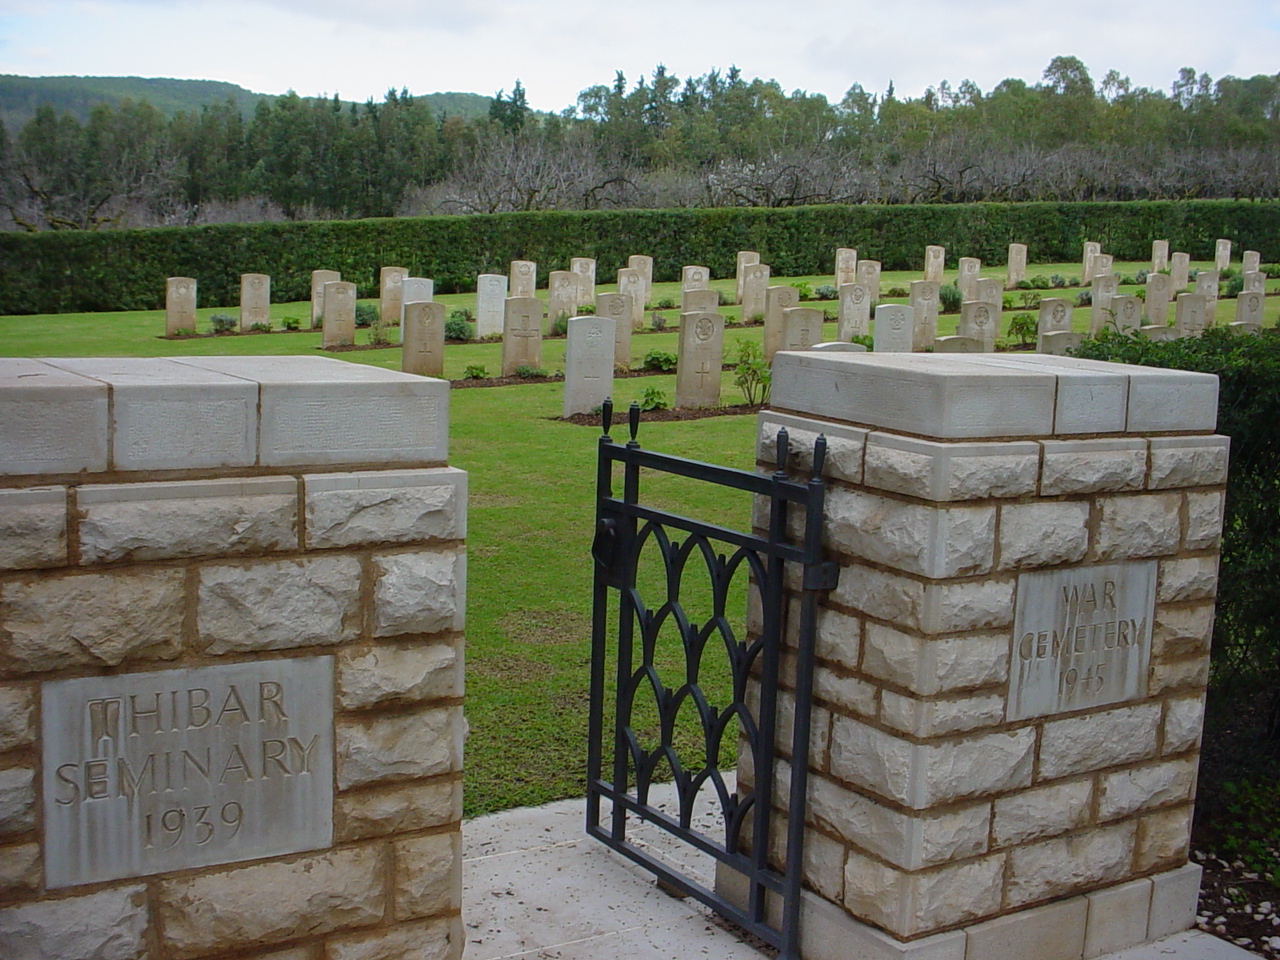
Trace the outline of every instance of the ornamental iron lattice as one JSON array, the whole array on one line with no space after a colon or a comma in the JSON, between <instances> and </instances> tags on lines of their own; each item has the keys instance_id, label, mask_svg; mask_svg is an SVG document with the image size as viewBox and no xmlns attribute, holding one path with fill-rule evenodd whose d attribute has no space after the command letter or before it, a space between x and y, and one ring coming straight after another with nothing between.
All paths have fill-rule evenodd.
<instances>
[{"instance_id":1,"label":"ornamental iron lattice","mask_svg":"<svg viewBox=\"0 0 1280 960\"><path fill-rule=\"evenodd\" d=\"M611 438L612 402L605 401L598 459L587 797L587 833L654 873L668 888L693 897L778 949L782 960L797 960L815 628L819 595L835 585L836 566L821 561L825 437L815 443L811 480L792 480L787 473L789 445L785 429L777 434L777 471L764 475L643 450L638 442L639 408L633 403L629 415L630 441L621 445ZM767 508L767 536L758 536L660 510L640 502L642 471L685 478L752 494ZM656 855L627 828L636 821L656 827L744 877L746 895L731 900ZM788 597L783 576L788 563L800 565L799 594L789 599L798 614L790 744L777 744L780 678ZM752 814L779 807L778 761L790 765L785 841L781 861L770 862L772 817ZM732 591L745 574L759 615L744 619L752 630L734 622ZM674 816L650 802L650 787L668 771L679 800ZM694 806L703 790L712 792L718 822L714 832L703 832L694 821ZM751 783L728 782L720 758L734 751L745 759ZM672 669L659 650L661 637L675 631L682 664ZM677 742L677 725L682 717L696 716L699 743ZM686 582L700 571L707 616L698 616ZM652 576L641 575L642 558L656 557L659 570ZM780 924L769 923L771 897L781 902ZM621 497L613 495L615 464L621 467ZM792 538L797 513L803 517L803 534ZM719 683L708 663L721 655ZM610 616L610 598L616 594L616 619ZM612 808L602 823L602 799Z\"/></svg>"}]
</instances>

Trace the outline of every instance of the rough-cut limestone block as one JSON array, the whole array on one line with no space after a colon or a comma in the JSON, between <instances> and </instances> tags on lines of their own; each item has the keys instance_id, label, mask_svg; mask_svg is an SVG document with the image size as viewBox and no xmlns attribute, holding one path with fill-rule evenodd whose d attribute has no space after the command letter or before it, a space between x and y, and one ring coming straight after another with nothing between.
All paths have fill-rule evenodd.
<instances>
[{"instance_id":1,"label":"rough-cut limestone block","mask_svg":"<svg viewBox=\"0 0 1280 960\"><path fill-rule=\"evenodd\" d=\"M462 859L460 829L451 832L400 841L395 844L394 915L398 920L419 919L460 908Z\"/></svg>"},{"instance_id":2,"label":"rough-cut limestone block","mask_svg":"<svg viewBox=\"0 0 1280 960\"><path fill-rule=\"evenodd\" d=\"M998 443L962 443L944 444L916 438L873 432L867 438L865 461L865 482L869 486L937 502L998 497L1017 497L1035 492L1040 453L1038 444L1025 441Z\"/></svg>"},{"instance_id":3,"label":"rough-cut limestone block","mask_svg":"<svg viewBox=\"0 0 1280 960\"><path fill-rule=\"evenodd\" d=\"M0 358L0 475L28 475L106 470L108 463L109 436L108 417L108 389L105 383L61 370L37 360L18 358Z\"/></svg>"},{"instance_id":4,"label":"rough-cut limestone block","mask_svg":"<svg viewBox=\"0 0 1280 960\"><path fill-rule=\"evenodd\" d=\"M839 582L832 596L836 602L873 617L926 633L948 633L1006 626L1012 622L1015 583L1013 579L929 584L855 563L847 563L840 569Z\"/></svg>"},{"instance_id":5,"label":"rough-cut limestone block","mask_svg":"<svg viewBox=\"0 0 1280 960\"><path fill-rule=\"evenodd\" d=\"M1086 824L1091 814L1092 780L1086 779L1034 788L996 799L994 806L994 841L999 848L1068 832Z\"/></svg>"},{"instance_id":6,"label":"rough-cut limestone block","mask_svg":"<svg viewBox=\"0 0 1280 960\"><path fill-rule=\"evenodd\" d=\"M1038 436L1052 434L1056 378L1045 372L984 365L967 356L926 354L784 352L775 358L771 399L773 407L870 426L943 439Z\"/></svg>"},{"instance_id":7,"label":"rough-cut limestone block","mask_svg":"<svg viewBox=\"0 0 1280 960\"><path fill-rule=\"evenodd\" d=\"M866 626L865 650L862 669L866 674L902 687L920 696L977 688L1002 683L1008 675L1009 637L999 634L936 638L923 638L904 633L878 623L868 622Z\"/></svg>"},{"instance_id":8,"label":"rough-cut limestone block","mask_svg":"<svg viewBox=\"0 0 1280 960\"><path fill-rule=\"evenodd\" d=\"M341 849L289 861L276 861L192 877L163 880L158 886L159 915L164 925L166 943L175 958L188 958L210 953L307 937L314 937L345 928L373 923L384 916L384 869L378 846Z\"/></svg>"},{"instance_id":9,"label":"rough-cut limestone block","mask_svg":"<svg viewBox=\"0 0 1280 960\"><path fill-rule=\"evenodd\" d=\"M829 746L829 712L816 704L812 709L810 729L810 759L813 764L823 763ZM791 754L794 731L794 698L789 692L779 691L777 713L776 742L781 750L787 754ZM754 715L758 715L758 689L747 696Z\"/></svg>"},{"instance_id":10,"label":"rough-cut limestone block","mask_svg":"<svg viewBox=\"0 0 1280 960\"><path fill-rule=\"evenodd\" d=\"M1036 731L1030 728L973 736L940 744L916 744L847 717L835 716L832 722L830 770L839 777L918 810L950 801L1011 790L1030 785Z\"/></svg>"},{"instance_id":11,"label":"rough-cut limestone block","mask_svg":"<svg viewBox=\"0 0 1280 960\"><path fill-rule=\"evenodd\" d=\"M969 731L999 724L1004 718L1005 697L1001 694L990 694L943 700L919 700L886 690L882 694L880 720L887 725L922 739Z\"/></svg>"},{"instance_id":12,"label":"rough-cut limestone block","mask_svg":"<svg viewBox=\"0 0 1280 960\"><path fill-rule=\"evenodd\" d=\"M1100 779L1098 815L1100 821L1119 819L1140 811L1184 801L1190 799L1196 778L1197 762L1194 758L1145 765L1103 775Z\"/></svg>"},{"instance_id":13,"label":"rough-cut limestone block","mask_svg":"<svg viewBox=\"0 0 1280 960\"><path fill-rule=\"evenodd\" d=\"M846 852L844 846L820 833L810 831L806 834L803 855L803 872L805 883L830 901L840 902L843 896L843 878ZM778 830L786 833L780 824Z\"/></svg>"},{"instance_id":14,"label":"rough-cut limestone block","mask_svg":"<svg viewBox=\"0 0 1280 960\"><path fill-rule=\"evenodd\" d=\"M359 632L360 561L354 557L314 556L308 558L254 563L248 566L208 565L199 569L198 628L202 643L207 644L206 653L215 654L333 645L354 639Z\"/></svg>"},{"instance_id":15,"label":"rough-cut limestone block","mask_svg":"<svg viewBox=\"0 0 1280 960\"><path fill-rule=\"evenodd\" d=\"M1043 442L1044 455L1041 480L1041 494L1045 496L1069 494L1139 490L1143 488L1147 465L1147 441L1141 439L1104 439Z\"/></svg>"},{"instance_id":16,"label":"rough-cut limestone block","mask_svg":"<svg viewBox=\"0 0 1280 960\"><path fill-rule=\"evenodd\" d=\"M182 570L148 569L41 579L30 582L14 581L0 585L0 635L6 635L6 643L0 649L0 660L9 672L37 672L79 666L115 666L127 660L171 659L180 653L184 600L184 576Z\"/></svg>"},{"instance_id":17,"label":"rough-cut limestone block","mask_svg":"<svg viewBox=\"0 0 1280 960\"><path fill-rule=\"evenodd\" d=\"M1076 892L1085 887L1117 882L1124 879L1129 870L1134 851L1136 823L1128 822L1075 835L1056 838L1015 848L1009 853L1010 875L1007 894L1009 905L1022 905Z\"/></svg>"},{"instance_id":18,"label":"rough-cut limestone block","mask_svg":"<svg viewBox=\"0 0 1280 960\"><path fill-rule=\"evenodd\" d=\"M1218 577L1218 556L1214 556L1164 560L1160 562L1157 592L1157 603L1166 603L1189 600L1203 600L1212 599L1216 596Z\"/></svg>"},{"instance_id":19,"label":"rough-cut limestone block","mask_svg":"<svg viewBox=\"0 0 1280 960\"><path fill-rule=\"evenodd\" d=\"M1159 658L1166 657L1173 658L1195 653L1207 654L1212 636L1214 619L1214 603L1208 602L1188 607L1157 607L1154 629L1152 633L1152 656Z\"/></svg>"},{"instance_id":20,"label":"rough-cut limestone block","mask_svg":"<svg viewBox=\"0 0 1280 960\"><path fill-rule=\"evenodd\" d=\"M867 615L919 630L924 597L924 585L919 581L856 563L846 563L841 566L838 585L831 595L836 602Z\"/></svg>"},{"instance_id":21,"label":"rough-cut limestone block","mask_svg":"<svg viewBox=\"0 0 1280 960\"><path fill-rule=\"evenodd\" d=\"M56 958L91 958L95 960L137 960L148 955L146 933L149 922L145 886L139 885L111 888L84 896L25 904L0 909L0 944L4 944L6 960L52 960Z\"/></svg>"},{"instance_id":22,"label":"rough-cut limestone block","mask_svg":"<svg viewBox=\"0 0 1280 960\"><path fill-rule=\"evenodd\" d=\"M852 556L932 578L940 578L978 574L990 570L993 558L996 510L990 506L940 508L878 496L862 491L832 489L826 497L824 532L828 546Z\"/></svg>"},{"instance_id":23,"label":"rough-cut limestone block","mask_svg":"<svg viewBox=\"0 0 1280 960\"><path fill-rule=\"evenodd\" d=\"M821 607L818 612L815 634L815 653L821 659L835 663L849 670L857 669L861 645L862 626L861 621L832 608Z\"/></svg>"},{"instance_id":24,"label":"rough-cut limestone block","mask_svg":"<svg viewBox=\"0 0 1280 960\"><path fill-rule=\"evenodd\" d=\"M461 955L463 938L460 918L441 918L420 923L398 924L393 927L330 939L325 947L327 960L399 960L410 957L414 960L453 960Z\"/></svg>"},{"instance_id":25,"label":"rough-cut limestone block","mask_svg":"<svg viewBox=\"0 0 1280 960\"><path fill-rule=\"evenodd\" d=\"M25 684L0 684L0 752L16 749L34 742L35 736L36 708L35 686Z\"/></svg>"},{"instance_id":26,"label":"rough-cut limestone block","mask_svg":"<svg viewBox=\"0 0 1280 960\"><path fill-rule=\"evenodd\" d=\"M444 463L447 459L449 382L328 358L279 356L191 358L173 361L258 382L260 400L259 465L278 466L354 463Z\"/></svg>"},{"instance_id":27,"label":"rough-cut limestone block","mask_svg":"<svg viewBox=\"0 0 1280 960\"><path fill-rule=\"evenodd\" d=\"M1078 562L1084 557L1088 546L1089 503L1081 501L1035 502L1001 505L1000 510L1000 569L1007 570L1054 566Z\"/></svg>"},{"instance_id":28,"label":"rough-cut limestone block","mask_svg":"<svg viewBox=\"0 0 1280 960\"><path fill-rule=\"evenodd\" d=\"M1159 866L1173 867L1186 862L1189 852L1192 811L1193 807L1189 805L1150 814L1139 822L1135 864L1138 870L1147 870Z\"/></svg>"},{"instance_id":29,"label":"rough-cut limestone block","mask_svg":"<svg viewBox=\"0 0 1280 960\"><path fill-rule=\"evenodd\" d=\"M462 782L456 780L420 784L398 785L388 788L381 787L340 794L335 801L335 838L340 842L372 838L389 834L412 832L441 826L461 819Z\"/></svg>"},{"instance_id":30,"label":"rough-cut limestone block","mask_svg":"<svg viewBox=\"0 0 1280 960\"><path fill-rule=\"evenodd\" d=\"M1150 439L1150 490L1225 484L1226 480L1229 455L1230 439L1224 436L1159 437Z\"/></svg>"},{"instance_id":31,"label":"rough-cut limestone block","mask_svg":"<svg viewBox=\"0 0 1280 960\"><path fill-rule=\"evenodd\" d=\"M1165 493L1161 494L1144 494L1104 498L1098 501L1099 521L1094 541L1092 560L1110 560L1162 556L1177 552L1181 531L1181 495Z\"/></svg>"},{"instance_id":32,"label":"rough-cut limestone block","mask_svg":"<svg viewBox=\"0 0 1280 960\"><path fill-rule=\"evenodd\" d=\"M1188 550L1216 549L1220 545L1225 505L1225 492L1218 491L1206 493L1190 493L1186 494L1187 512L1187 525L1183 547Z\"/></svg>"},{"instance_id":33,"label":"rough-cut limestone block","mask_svg":"<svg viewBox=\"0 0 1280 960\"><path fill-rule=\"evenodd\" d=\"M37 893L41 891L42 877L40 846L36 842L0 848L0 895L11 895ZM0 932L0 944L4 935Z\"/></svg>"},{"instance_id":34,"label":"rough-cut limestone block","mask_svg":"<svg viewBox=\"0 0 1280 960\"><path fill-rule=\"evenodd\" d=\"M466 554L454 551L424 551L380 556L374 562L377 579L375 584L373 628L374 635L380 637L414 633L429 633L463 629L465 610Z\"/></svg>"},{"instance_id":35,"label":"rough-cut limestone block","mask_svg":"<svg viewBox=\"0 0 1280 960\"><path fill-rule=\"evenodd\" d=\"M414 471L388 471L311 475L304 476L306 495L307 549L353 546L369 544L462 539L466 537L466 508L467 474L455 468L434 468Z\"/></svg>"},{"instance_id":36,"label":"rough-cut limestone block","mask_svg":"<svg viewBox=\"0 0 1280 960\"><path fill-rule=\"evenodd\" d=\"M67 491L65 487L51 486L0 491L0 570L13 570L59 566L67 562Z\"/></svg>"},{"instance_id":37,"label":"rough-cut limestone block","mask_svg":"<svg viewBox=\"0 0 1280 960\"><path fill-rule=\"evenodd\" d=\"M250 380L171 359L157 358L78 358L46 361L64 370L99 381L111 387L112 463L115 469L124 471L251 466L256 462L258 422L258 386Z\"/></svg>"},{"instance_id":38,"label":"rough-cut limestone block","mask_svg":"<svg viewBox=\"0 0 1280 960\"><path fill-rule=\"evenodd\" d=\"M405 647L377 646L367 650L348 648L342 651L338 660L338 697L343 709L354 710L389 703L419 703L437 699L461 696L463 691L462 662L452 646L444 643L414 645Z\"/></svg>"},{"instance_id":39,"label":"rough-cut limestone block","mask_svg":"<svg viewBox=\"0 0 1280 960\"><path fill-rule=\"evenodd\" d=\"M338 787L343 790L359 785L429 777L455 772L461 769L462 741L465 731L459 707L447 707L394 715L340 719L336 726L338 769Z\"/></svg>"},{"instance_id":40,"label":"rough-cut limestone block","mask_svg":"<svg viewBox=\"0 0 1280 960\"><path fill-rule=\"evenodd\" d=\"M1020 911L966 928L967 945L966 960L1079 960L1082 954L1087 920L1088 902L1082 896L1062 902Z\"/></svg>"},{"instance_id":41,"label":"rough-cut limestone block","mask_svg":"<svg viewBox=\"0 0 1280 960\"><path fill-rule=\"evenodd\" d=\"M787 429L790 469L795 472L812 473L814 444L819 435L825 436L827 443L827 455L824 476L858 484L862 479L863 452L868 431L850 426L763 410L758 419L757 458L770 466L776 465L776 441L779 429Z\"/></svg>"},{"instance_id":42,"label":"rough-cut limestone block","mask_svg":"<svg viewBox=\"0 0 1280 960\"><path fill-rule=\"evenodd\" d=\"M1207 685L1209 674L1209 658L1198 654L1185 659L1164 662L1156 661L1151 664L1148 695L1156 696L1172 690L1200 691Z\"/></svg>"},{"instance_id":43,"label":"rough-cut limestone block","mask_svg":"<svg viewBox=\"0 0 1280 960\"><path fill-rule=\"evenodd\" d=\"M139 561L208 556L223 556L297 548L297 483L290 477L275 478L213 480L85 486L77 491L81 564L100 563L122 560Z\"/></svg>"},{"instance_id":44,"label":"rough-cut limestone block","mask_svg":"<svg viewBox=\"0 0 1280 960\"><path fill-rule=\"evenodd\" d=\"M855 676L845 676L828 669L821 669L815 672L814 685L814 693L817 698L830 704L835 707L864 716L874 718L877 713L876 701L877 687Z\"/></svg>"},{"instance_id":45,"label":"rough-cut limestone block","mask_svg":"<svg viewBox=\"0 0 1280 960\"><path fill-rule=\"evenodd\" d=\"M1163 729L1164 754L1170 754L1180 752L1198 747L1203 729L1204 707L1204 698L1201 694L1196 696L1172 698L1166 701Z\"/></svg>"},{"instance_id":46,"label":"rough-cut limestone block","mask_svg":"<svg viewBox=\"0 0 1280 960\"><path fill-rule=\"evenodd\" d=\"M880 926L901 937L912 936L993 914L999 910L1004 857L991 857L917 873L907 873L851 851L846 861L844 906L856 916Z\"/></svg>"},{"instance_id":47,"label":"rough-cut limestone block","mask_svg":"<svg viewBox=\"0 0 1280 960\"><path fill-rule=\"evenodd\" d=\"M1156 940L1187 929L1194 925L1198 899L1202 869L1199 865L1188 863L1180 867L1152 877L1152 892L1151 909L1147 935L1147 940Z\"/></svg>"},{"instance_id":48,"label":"rough-cut limestone block","mask_svg":"<svg viewBox=\"0 0 1280 960\"><path fill-rule=\"evenodd\" d=\"M1094 960L1145 942L1149 916L1152 884L1150 879L1144 878L1095 891L1085 895L1089 905L1083 960Z\"/></svg>"},{"instance_id":49,"label":"rough-cut limestone block","mask_svg":"<svg viewBox=\"0 0 1280 960\"><path fill-rule=\"evenodd\" d=\"M1161 716L1161 704L1153 702L1068 719L1049 721L1044 724L1040 754L1040 778L1045 780L1141 760L1155 755L1157 731Z\"/></svg>"},{"instance_id":50,"label":"rough-cut limestone block","mask_svg":"<svg viewBox=\"0 0 1280 960\"><path fill-rule=\"evenodd\" d=\"M11 835L25 832L35 827L35 816L36 796L34 771L24 767L13 767L0 771L0 835Z\"/></svg>"}]
</instances>

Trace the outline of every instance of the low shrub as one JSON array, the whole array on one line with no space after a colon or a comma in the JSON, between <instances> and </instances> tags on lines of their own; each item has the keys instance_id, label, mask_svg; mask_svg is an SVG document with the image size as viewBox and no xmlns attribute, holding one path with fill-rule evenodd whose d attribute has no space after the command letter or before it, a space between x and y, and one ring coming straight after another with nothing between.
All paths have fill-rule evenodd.
<instances>
[{"instance_id":1,"label":"low shrub","mask_svg":"<svg viewBox=\"0 0 1280 960\"><path fill-rule=\"evenodd\" d=\"M1056 289L1064 288L1068 286L1067 278L1055 273L1049 277L1049 282L1050 286Z\"/></svg>"},{"instance_id":2,"label":"low shrub","mask_svg":"<svg viewBox=\"0 0 1280 960\"><path fill-rule=\"evenodd\" d=\"M300 331L302 322L299 318L287 317L281 320L281 326L284 331Z\"/></svg>"},{"instance_id":3,"label":"low shrub","mask_svg":"<svg viewBox=\"0 0 1280 960\"><path fill-rule=\"evenodd\" d=\"M542 368L523 364L516 367L514 374L517 377L523 379L531 379L546 378L549 372Z\"/></svg>"},{"instance_id":4,"label":"low shrub","mask_svg":"<svg viewBox=\"0 0 1280 960\"><path fill-rule=\"evenodd\" d=\"M806 281L795 281L790 284L793 288L797 290L798 299L802 301L812 299L813 295L813 291L810 284Z\"/></svg>"},{"instance_id":5,"label":"low shrub","mask_svg":"<svg viewBox=\"0 0 1280 960\"><path fill-rule=\"evenodd\" d=\"M674 299L669 297L665 297L658 300L654 306L656 309L663 310L670 310L676 308L676 303Z\"/></svg>"},{"instance_id":6,"label":"low shrub","mask_svg":"<svg viewBox=\"0 0 1280 960\"><path fill-rule=\"evenodd\" d=\"M211 332L216 335L230 334L238 331L238 321L234 316L224 313L214 313L209 318Z\"/></svg>"},{"instance_id":7,"label":"low shrub","mask_svg":"<svg viewBox=\"0 0 1280 960\"><path fill-rule=\"evenodd\" d=\"M1031 288L1041 290L1050 288L1051 284L1050 279L1042 275L1036 275L1030 279L1029 283Z\"/></svg>"},{"instance_id":8,"label":"low shrub","mask_svg":"<svg viewBox=\"0 0 1280 960\"><path fill-rule=\"evenodd\" d=\"M719 306L728 306L733 305L734 297L733 295L723 290L717 290Z\"/></svg>"},{"instance_id":9,"label":"low shrub","mask_svg":"<svg viewBox=\"0 0 1280 960\"><path fill-rule=\"evenodd\" d=\"M658 312L651 313L651 323L652 329L659 332L665 330L667 325L667 320L665 315Z\"/></svg>"},{"instance_id":10,"label":"low shrub","mask_svg":"<svg viewBox=\"0 0 1280 960\"><path fill-rule=\"evenodd\" d=\"M560 314L550 324L548 336L567 336L569 317L564 314Z\"/></svg>"},{"instance_id":11,"label":"low shrub","mask_svg":"<svg viewBox=\"0 0 1280 960\"><path fill-rule=\"evenodd\" d=\"M1007 333L1011 337L1016 337L1021 345L1025 346L1035 341L1038 334L1038 327L1036 317L1028 312L1021 312L1015 314L1010 320Z\"/></svg>"},{"instance_id":12,"label":"low shrub","mask_svg":"<svg viewBox=\"0 0 1280 960\"><path fill-rule=\"evenodd\" d=\"M641 369L651 371L671 372L675 370L677 365L677 356L669 352L654 349L647 352L642 360Z\"/></svg>"},{"instance_id":13,"label":"low shrub","mask_svg":"<svg viewBox=\"0 0 1280 960\"><path fill-rule=\"evenodd\" d=\"M367 328L380 321L380 312L378 307L372 304L366 303L357 303L355 307L355 326L359 328Z\"/></svg>"},{"instance_id":14,"label":"low shrub","mask_svg":"<svg viewBox=\"0 0 1280 960\"><path fill-rule=\"evenodd\" d=\"M762 346L753 340L739 340L736 354L734 384L741 390L746 402L753 406L767 402L771 386L771 369L763 354Z\"/></svg>"},{"instance_id":15,"label":"low shrub","mask_svg":"<svg viewBox=\"0 0 1280 960\"><path fill-rule=\"evenodd\" d=\"M836 287L830 284L822 284L814 288L813 293L813 299L821 301L828 301L838 299L838 291Z\"/></svg>"},{"instance_id":16,"label":"low shrub","mask_svg":"<svg viewBox=\"0 0 1280 960\"><path fill-rule=\"evenodd\" d=\"M1078 307L1092 306L1092 294L1091 290L1086 289L1078 292L1075 299L1076 305Z\"/></svg>"},{"instance_id":17,"label":"low shrub","mask_svg":"<svg viewBox=\"0 0 1280 960\"><path fill-rule=\"evenodd\" d=\"M470 322L472 318L471 311L464 308L454 309L445 321L444 330L446 339L458 341L470 341L474 335L475 329L474 323Z\"/></svg>"},{"instance_id":18,"label":"low shrub","mask_svg":"<svg viewBox=\"0 0 1280 960\"><path fill-rule=\"evenodd\" d=\"M487 379L489 375L485 366L480 364L469 364L464 368L463 375L463 379Z\"/></svg>"},{"instance_id":19,"label":"low shrub","mask_svg":"<svg viewBox=\"0 0 1280 960\"><path fill-rule=\"evenodd\" d=\"M1244 280L1242 275L1235 275L1227 281L1223 295L1226 298L1237 298L1244 288Z\"/></svg>"},{"instance_id":20,"label":"low shrub","mask_svg":"<svg viewBox=\"0 0 1280 960\"><path fill-rule=\"evenodd\" d=\"M270 333L272 330L272 324L269 322L255 322L250 325L249 332L264 333Z\"/></svg>"},{"instance_id":21,"label":"low shrub","mask_svg":"<svg viewBox=\"0 0 1280 960\"><path fill-rule=\"evenodd\" d=\"M946 314L959 313L963 299L961 291L953 284L945 284L940 286L938 295L940 312Z\"/></svg>"},{"instance_id":22,"label":"low shrub","mask_svg":"<svg viewBox=\"0 0 1280 960\"><path fill-rule=\"evenodd\" d=\"M905 298L909 296L909 292L907 288L896 286L888 289L884 295L890 298Z\"/></svg>"}]
</instances>

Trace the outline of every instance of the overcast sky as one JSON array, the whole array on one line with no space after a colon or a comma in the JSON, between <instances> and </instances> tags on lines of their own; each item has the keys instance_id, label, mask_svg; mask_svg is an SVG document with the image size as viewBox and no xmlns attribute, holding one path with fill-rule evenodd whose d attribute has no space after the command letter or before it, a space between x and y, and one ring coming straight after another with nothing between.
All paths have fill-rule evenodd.
<instances>
[{"instance_id":1,"label":"overcast sky","mask_svg":"<svg viewBox=\"0 0 1280 960\"><path fill-rule=\"evenodd\" d=\"M0 0L0 72L27 75L126 75L224 80L264 93L339 94L345 99L381 98L389 87L420 93L451 90L491 94L521 78L533 108L558 111L574 103L580 90L624 72L631 83L661 62L681 78L737 65L747 77L775 78L785 90L820 92L837 101L855 81L875 93L893 81L900 96L916 96L938 81L972 79L985 91L1010 75L1037 82L1052 56L1069 53L1085 61L1096 81L1113 67L1140 85L1167 89L1183 65L1217 77L1280 73L1280 0L1238 0L1223 7L1190 0L1132 0L1128 4L1062 3L1055 0L899 0L895 4L825 0L660 0L568 3L537 0Z\"/></svg>"}]
</instances>

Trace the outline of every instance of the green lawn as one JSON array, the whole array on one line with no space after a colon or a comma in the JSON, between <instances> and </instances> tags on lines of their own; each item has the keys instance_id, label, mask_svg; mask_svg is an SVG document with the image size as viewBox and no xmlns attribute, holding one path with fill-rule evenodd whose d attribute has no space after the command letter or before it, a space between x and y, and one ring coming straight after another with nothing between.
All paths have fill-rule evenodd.
<instances>
[{"instance_id":1,"label":"green lawn","mask_svg":"<svg viewBox=\"0 0 1280 960\"><path fill-rule=\"evenodd\" d=\"M589 650L594 466L598 430L558 422L562 387L554 382L497 388L459 389L451 393L451 463L470 472L467 710L472 732L467 744L466 815L580 794L583 790ZM320 334L311 331L168 341L162 338L163 313L154 311L112 314L0 317L0 354L8 356L163 356L253 354L315 354ZM754 416L727 417L642 426L640 440L646 447L748 469L753 461ZM748 499L701 485L657 478L646 488L649 503L742 528L749 522ZM446 352L446 376L459 379L465 366L480 363L496 374L500 366L500 344L450 345ZM673 375L616 380L615 397L620 409L652 386L674 396ZM653 349L675 352L675 332L643 334L633 339L633 361ZM394 368L400 361L395 347L339 354L345 360ZM544 367L562 369L564 340L544 343ZM728 329L726 358L731 360L736 339L761 337L760 327ZM272 318L309 317L308 304L273 305ZM1079 265L1031 266L1029 273L1078 275ZM887 272L882 287L905 286L919 274ZM654 300L679 297L679 284L655 284ZM741 400L728 371L721 381L727 403ZM1280 297L1270 297L1265 311L1270 324L1280 318ZM437 298L452 306L473 306L473 294ZM1220 301L1218 322L1229 321L1234 302ZM1075 329L1087 330L1088 309L1075 310ZM954 333L955 315L941 317L939 333ZM1117 271L1130 274L1142 264L1116 264ZM811 286L832 281L830 277L809 277ZM731 290L732 280L714 282L716 288ZM202 326L211 311L201 310Z\"/></svg>"}]
</instances>

